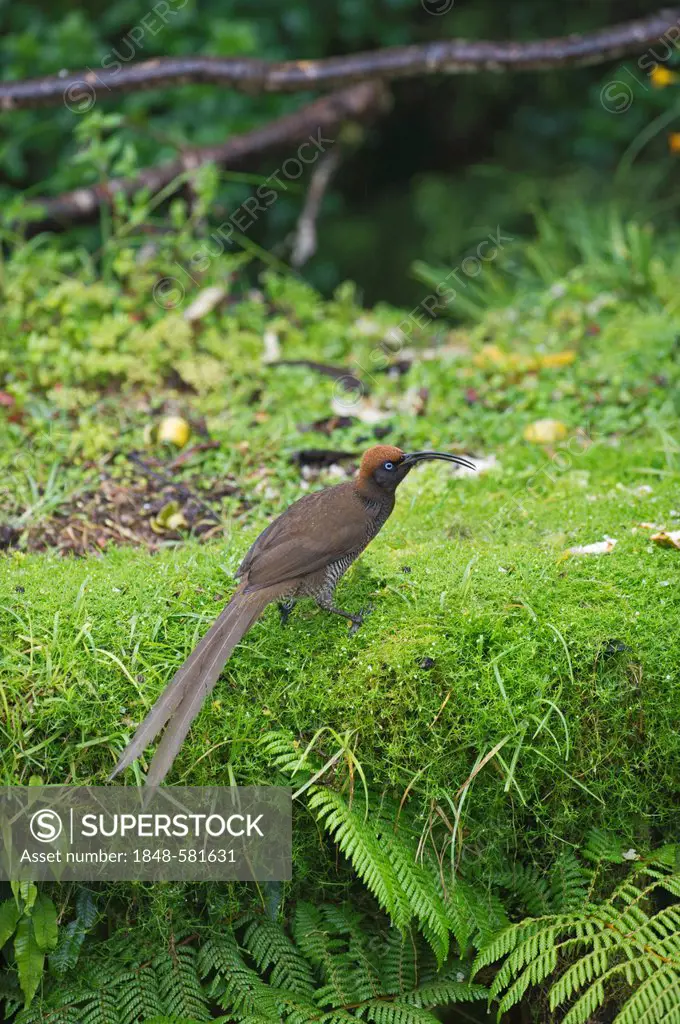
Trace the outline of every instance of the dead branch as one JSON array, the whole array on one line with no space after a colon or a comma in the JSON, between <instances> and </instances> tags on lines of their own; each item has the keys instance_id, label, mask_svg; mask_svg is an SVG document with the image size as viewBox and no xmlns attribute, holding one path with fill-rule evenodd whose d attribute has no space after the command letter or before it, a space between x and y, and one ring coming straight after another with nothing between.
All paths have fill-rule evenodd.
<instances>
[{"instance_id":1,"label":"dead branch","mask_svg":"<svg viewBox=\"0 0 680 1024\"><path fill-rule=\"evenodd\" d=\"M325 193L340 162L340 146L336 147L324 154L313 170L303 207L296 226L290 261L292 267L298 269L315 254L317 246L317 232L316 225Z\"/></svg>"},{"instance_id":2,"label":"dead branch","mask_svg":"<svg viewBox=\"0 0 680 1024\"><path fill-rule=\"evenodd\" d=\"M252 58L168 57L131 65L66 72L35 79L0 83L0 111L64 104L78 113L89 109L94 102L122 93L196 83L210 83L252 94L273 93L339 88L371 78L385 81L422 75L539 70L596 64L621 58L644 49L668 32L675 43L680 36L680 8L673 8L642 18L587 33L525 42L450 39L324 59L270 62Z\"/></svg>"},{"instance_id":3,"label":"dead branch","mask_svg":"<svg viewBox=\"0 0 680 1024\"><path fill-rule=\"evenodd\" d=\"M32 205L40 208L45 219L40 223L30 222L31 233L50 224L89 219L102 205L111 203L115 194L131 195L143 188L155 194L184 172L193 170L210 161L233 168L250 161L255 156L284 145L296 144L311 139L319 143L321 151L336 140L323 134L332 132L345 122L352 119L364 120L384 108L389 98L380 83L366 82L331 94L304 106L297 111L244 134L234 136L221 145L186 149L176 159L145 169L131 177L115 179L74 190L57 196L36 199Z\"/></svg>"}]
</instances>

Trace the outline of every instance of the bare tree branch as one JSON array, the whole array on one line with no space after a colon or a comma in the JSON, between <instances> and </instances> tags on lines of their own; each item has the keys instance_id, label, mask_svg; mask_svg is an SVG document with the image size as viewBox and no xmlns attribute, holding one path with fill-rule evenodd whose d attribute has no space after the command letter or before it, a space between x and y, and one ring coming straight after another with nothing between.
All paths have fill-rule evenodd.
<instances>
[{"instance_id":1,"label":"bare tree branch","mask_svg":"<svg viewBox=\"0 0 680 1024\"><path fill-rule=\"evenodd\" d=\"M209 162L235 167L266 151L312 139L322 144L331 144L336 140L324 137L323 132L332 132L347 120L358 119L365 120L385 107L388 102L388 94L380 83L366 82L330 94L302 107L297 111L244 134L234 136L222 145L187 149L176 159L145 169L135 176L113 179L56 196L36 199L31 205L41 208L45 220L38 224L30 222L31 233L51 223L88 219L104 204L110 204L116 192L130 196L144 187L156 193L183 173Z\"/></svg>"},{"instance_id":2,"label":"bare tree branch","mask_svg":"<svg viewBox=\"0 0 680 1024\"><path fill-rule=\"evenodd\" d=\"M521 70L542 70L559 67L597 64L639 52L668 32L674 43L680 36L680 8L662 10L647 17L583 34L527 42L446 40L317 60L271 62L250 58L160 58L132 65L67 72L30 80L0 83L0 111L64 104L77 112L89 109L95 101L130 91L184 85L188 83L212 83L252 94L338 88L370 78L385 80L435 74L456 74Z\"/></svg>"}]
</instances>

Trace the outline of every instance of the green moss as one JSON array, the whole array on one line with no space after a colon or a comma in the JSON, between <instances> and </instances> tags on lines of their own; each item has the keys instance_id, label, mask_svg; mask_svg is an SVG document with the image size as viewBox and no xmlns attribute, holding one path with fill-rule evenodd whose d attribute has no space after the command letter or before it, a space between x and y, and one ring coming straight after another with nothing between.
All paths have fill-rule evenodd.
<instances>
[{"instance_id":1,"label":"green moss","mask_svg":"<svg viewBox=\"0 0 680 1024\"><path fill-rule=\"evenodd\" d=\"M398 509L380 536L340 587L340 601L349 608L376 605L359 634L349 639L345 624L301 604L285 630L271 609L243 642L177 763L172 780L202 784L228 780L231 767L240 783L270 778L255 741L271 728L287 728L308 739L321 726L355 731L357 755L375 783L399 793L419 771L413 794L421 801L459 791L480 756L510 735L503 754L507 767L519 743L513 785L504 792L507 770L495 759L478 775L466 805L466 846L478 855L533 852L555 842L577 843L593 824L636 837L658 830L667 836L678 823L674 781L680 768L678 642L671 625L678 617L676 554L650 545L646 531L631 532L639 520L670 511L675 486L655 480L653 495L639 497L629 488L650 478L633 466L644 463L644 452L633 453L623 481L617 471L618 455L593 449L582 456L584 473L591 473L587 492L560 482L553 491L525 500L526 513L490 531L488 510L509 492L494 475L456 482L436 467L418 472L403 486ZM102 782L132 729L221 606L248 537L223 545L188 545L153 556L135 549L110 550L103 558L80 560L35 555L5 559L2 586L3 701L9 710L3 760L7 780L24 781L33 773L53 782ZM566 543L597 540L605 533L619 538L610 556L561 559ZM546 714L546 727L531 739Z\"/></svg>"},{"instance_id":2,"label":"green moss","mask_svg":"<svg viewBox=\"0 0 680 1024\"><path fill-rule=\"evenodd\" d=\"M447 335L438 321L412 343L444 346L441 359L415 360L406 377L385 375L382 337L404 318L398 310L360 311L350 286L326 302L301 283L265 274L266 300L253 295L212 313L190 332L177 311L165 313L149 300L147 279L104 287L90 271L49 287L16 264L12 313L6 333L5 388L15 396L24 419L3 425L1 510L8 519L37 525L80 491L96 487L101 468L124 481L127 452L146 446L145 431L165 408L180 411L220 443L176 475L212 483L231 473L250 504L245 512L226 497L221 538L203 546L189 539L153 554L125 547L82 559L19 552L0 559L2 764L7 781L102 782L135 726L229 595L235 566L266 521L302 493L300 477L288 456L302 446L360 450L373 441L373 427L357 420L325 437L300 428L330 415L337 384L304 368L263 365L263 331L276 330L284 358L349 365L372 384L371 402L386 413L387 440L409 447L450 447L496 458L496 466L473 478L457 477L441 464L420 468L401 488L395 515L339 587L339 601L351 610L375 605L360 633L349 639L345 624L301 603L285 630L270 608L240 646L173 769L173 782L269 781L273 773L257 741L271 729L288 729L307 741L323 726L352 734L357 756L373 785L400 797L412 782L411 799L425 816L432 800L456 800L482 757L498 749L475 775L464 803L461 837L465 855L489 869L509 857L547 858L597 825L642 842L677 835L677 780L680 769L677 552L654 546L641 521L671 527L678 521L677 338L680 321L669 282L677 267L656 262L654 289L647 296L621 294L597 307L598 284L578 274L563 287L522 294L515 309L491 310L479 325ZM571 365L529 371L477 358L489 342L528 360L567 349L576 355ZM568 437L553 451L523 441L526 425L547 416L564 421ZM619 542L608 556L563 557L566 547L601 540L606 534ZM173 371L195 386L191 393L168 385ZM311 846L298 857L298 878L310 871ZM33 318L28 346L20 351L28 308ZM428 394L424 412L410 401L419 388ZM322 736L321 753L337 749Z\"/></svg>"}]
</instances>

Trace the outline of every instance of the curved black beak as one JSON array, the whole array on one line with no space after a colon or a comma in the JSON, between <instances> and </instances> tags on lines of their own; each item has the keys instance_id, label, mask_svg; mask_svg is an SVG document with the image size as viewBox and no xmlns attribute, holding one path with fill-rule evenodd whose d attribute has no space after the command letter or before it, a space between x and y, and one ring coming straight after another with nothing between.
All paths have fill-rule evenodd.
<instances>
[{"instance_id":1,"label":"curved black beak","mask_svg":"<svg viewBox=\"0 0 680 1024\"><path fill-rule=\"evenodd\" d=\"M447 453L432 451L423 451L406 454L399 465L410 467L422 461L439 460L451 462L462 466L473 471L476 471L476 466L471 462L463 457Z\"/></svg>"}]
</instances>

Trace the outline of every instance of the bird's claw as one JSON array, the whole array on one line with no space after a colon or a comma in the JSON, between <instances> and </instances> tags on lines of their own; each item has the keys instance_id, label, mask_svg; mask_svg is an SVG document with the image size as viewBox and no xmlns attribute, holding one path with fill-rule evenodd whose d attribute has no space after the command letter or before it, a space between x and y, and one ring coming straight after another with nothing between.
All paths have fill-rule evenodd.
<instances>
[{"instance_id":1,"label":"bird's claw","mask_svg":"<svg viewBox=\"0 0 680 1024\"><path fill-rule=\"evenodd\" d=\"M278 607L280 615L280 622L281 626L285 626L292 611L294 606L294 601L283 601L278 603Z\"/></svg>"},{"instance_id":2,"label":"bird's claw","mask_svg":"<svg viewBox=\"0 0 680 1024\"><path fill-rule=\"evenodd\" d=\"M371 613L373 609L373 605L369 605L359 613L352 616L352 624L349 631L349 635L352 636L356 633L364 621L365 617Z\"/></svg>"}]
</instances>

